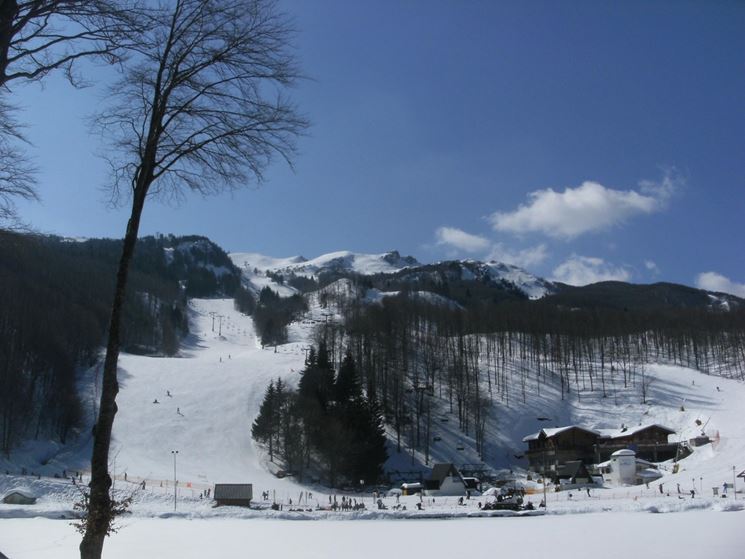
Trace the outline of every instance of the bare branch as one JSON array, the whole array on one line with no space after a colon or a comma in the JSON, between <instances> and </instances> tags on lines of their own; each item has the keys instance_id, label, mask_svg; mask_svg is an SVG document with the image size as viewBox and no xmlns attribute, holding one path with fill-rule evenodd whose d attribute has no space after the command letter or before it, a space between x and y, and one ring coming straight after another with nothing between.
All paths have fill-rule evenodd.
<instances>
[{"instance_id":1,"label":"bare branch","mask_svg":"<svg viewBox=\"0 0 745 559\"><path fill-rule=\"evenodd\" d=\"M19 199L30 200L39 200L35 188L35 168L25 155L23 145L26 141L22 133L22 129L13 116L14 109L3 100L0 100L0 225L4 229L17 229L22 227L16 209L15 201Z\"/></svg>"},{"instance_id":2,"label":"bare branch","mask_svg":"<svg viewBox=\"0 0 745 559\"><path fill-rule=\"evenodd\" d=\"M73 84L77 84L73 71L74 64L82 58L101 57L110 62L120 60L129 42L133 28L140 24L141 6L139 0L40 0L25 2L14 0L3 0L0 4L0 85L8 87L9 83L20 80L37 80L57 69L63 69Z\"/></svg>"},{"instance_id":3,"label":"bare branch","mask_svg":"<svg viewBox=\"0 0 745 559\"><path fill-rule=\"evenodd\" d=\"M263 178L263 170L277 156L289 163L295 151L295 139L309 124L284 94L300 77L289 43L294 32L286 16L278 11L273 1L205 0L180 0L170 5L150 12L151 25L134 41L138 46L120 81L111 88L112 106L96 119L108 139L112 150L121 153L112 173L113 182L128 181L133 189L137 188L139 173L151 176L147 189L151 195L161 195L175 189L185 188L207 193L240 187ZM121 171L134 165L138 170L135 177ZM127 192L120 184L114 184L115 192Z\"/></svg>"}]
</instances>

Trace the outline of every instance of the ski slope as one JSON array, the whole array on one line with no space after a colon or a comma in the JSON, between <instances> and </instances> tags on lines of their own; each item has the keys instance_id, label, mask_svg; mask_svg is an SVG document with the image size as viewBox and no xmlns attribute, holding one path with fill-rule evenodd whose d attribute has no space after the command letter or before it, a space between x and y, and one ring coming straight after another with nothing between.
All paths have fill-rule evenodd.
<instances>
[{"instance_id":1,"label":"ski slope","mask_svg":"<svg viewBox=\"0 0 745 559\"><path fill-rule=\"evenodd\" d=\"M185 508L198 515L213 514L207 502L200 502L198 493L216 483L253 483L255 496L268 489L285 503L306 488L316 493L316 502L324 503L330 490L317 486L300 487L292 478L276 478L277 468L253 442L249 432L269 381L281 377L290 384L297 383L313 328L329 314L311 298L311 310L303 319L289 326L290 342L277 348L261 349L251 319L234 310L230 299L192 300L189 304L191 333L176 358L120 355L120 389L110 465L120 489L132 488L143 479L148 489L136 498L139 514L158 515L170 509L174 472L173 450L178 450L176 464L180 498L188 501ZM647 403L642 404L639 386L623 387L620 377L609 383L607 399L598 391L578 397L573 393L562 401L556 385L536 383L530 373L524 385L518 370L512 373L506 393L494 395L487 427L485 463L493 469L507 468L524 477L524 436L545 427L577 424L599 430L657 422L673 429L681 440L693 438L704 428L709 436L719 435L717 444L700 447L680 464L679 473L672 474L672 464L663 465L663 485L669 489L680 483L686 493L694 483L710 497L712 488L732 481L732 466L745 470L745 423L742 419L745 384L670 365L649 365L645 373L650 380ZM65 446L42 441L30 442L0 463L1 468L17 475L22 469L48 477L66 471L86 471L90 453L90 436ZM660 504L656 482L648 489L606 488L594 499L568 501L563 493L551 498L552 511L643 510L649 503L635 501L640 497L666 510L686 510L697 503L678 502L676 495ZM431 444L431 464L435 462L480 463L473 439L460 431L444 397L438 404L433 434L440 440ZM14 475L0 477L0 494L13 487L27 485L42 495L39 509L48 515L68 514L77 492L67 481ZM404 437L400 453L396 451L394 432L390 432L388 471L427 471L423 454L411 451ZM86 402L98 401L97 367L88 372ZM464 513L450 501L437 502L434 512L448 516ZM6 505L0 505L0 517L28 513ZM720 507L726 503L709 501L709 505Z\"/></svg>"},{"instance_id":2,"label":"ski slope","mask_svg":"<svg viewBox=\"0 0 745 559\"><path fill-rule=\"evenodd\" d=\"M303 363L304 355L298 342L286 344L275 351L271 348L263 349L257 339L251 318L233 310L233 300L190 300L191 333L178 358L163 358L123 355L120 361L120 377L119 412L115 420L112 456L116 456L116 472L157 480L173 478L172 450L178 450L176 477L196 483L251 482L258 486L276 486L282 483L261 464L262 453L256 449L250 435L251 425L270 380L281 376L294 383Z\"/></svg>"}]
</instances>

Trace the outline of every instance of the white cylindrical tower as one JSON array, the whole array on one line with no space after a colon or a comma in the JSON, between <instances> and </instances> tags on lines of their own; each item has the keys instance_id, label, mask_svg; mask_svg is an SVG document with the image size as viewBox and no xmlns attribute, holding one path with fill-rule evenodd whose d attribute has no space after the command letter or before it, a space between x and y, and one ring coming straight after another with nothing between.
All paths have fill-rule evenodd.
<instances>
[{"instance_id":1,"label":"white cylindrical tower","mask_svg":"<svg viewBox=\"0 0 745 559\"><path fill-rule=\"evenodd\" d=\"M611 477L614 483L618 485L634 485L636 482L636 463L635 452L629 449L624 449L614 452L611 456Z\"/></svg>"}]
</instances>

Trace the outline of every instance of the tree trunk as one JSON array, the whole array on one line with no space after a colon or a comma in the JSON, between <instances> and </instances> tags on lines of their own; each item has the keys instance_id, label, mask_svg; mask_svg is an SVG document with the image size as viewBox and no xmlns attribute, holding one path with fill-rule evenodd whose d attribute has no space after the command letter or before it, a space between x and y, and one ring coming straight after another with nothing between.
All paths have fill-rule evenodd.
<instances>
[{"instance_id":1,"label":"tree trunk","mask_svg":"<svg viewBox=\"0 0 745 559\"><path fill-rule=\"evenodd\" d=\"M86 530L79 548L82 559L101 559L104 539L108 533L112 518L112 505L109 491L112 483L108 470L108 462L113 424L117 408L115 400L119 389L117 373L120 339L120 328L129 268L136 244L141 216L148 186L141 184L135 189L131 213L123 243L116 283L109 327L109 334L103 372L103 379L99 415L93 431L94 442L91 463L91 471L90 492Z\"/></svg>"}]
</instances>

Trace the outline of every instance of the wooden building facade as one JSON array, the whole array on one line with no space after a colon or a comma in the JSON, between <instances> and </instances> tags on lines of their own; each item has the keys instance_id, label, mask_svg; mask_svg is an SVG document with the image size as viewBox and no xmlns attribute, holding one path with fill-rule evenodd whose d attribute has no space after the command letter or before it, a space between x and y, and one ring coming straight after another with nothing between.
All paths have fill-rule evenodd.
<instances>
[{"instance_id":1,"label":"wooden building facade","mask_svg":"<svg viewBox=\"0 0 745 559\"><path fill-rule=\"evenodd\" d=\"M585 464L595 464L608 460L615 451L623 449L633 449L639 458L653 462L658 462L681 456L681 444L677 442L668 442L668 437L676 432L657 423L630 428L626 427L616 430L593 430L574 425L554 428L547 428L522 438L529 445L526 454L530 469L555 478L560 465L575 461L580 461Z\"/></svg>"},{"instance_id":2,"label":"wooden building facade","mask_svg":"<svg viewBox=\"0 0 745 559\"><path fill-rule=\"evenodd\" d=\"M252 484L215 484L213 496L217 506L240 506L249 507L252 499Z\"/></svg>"}]
</instances>

